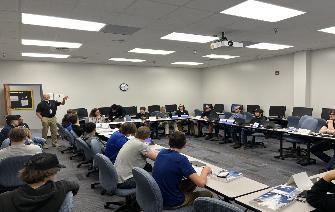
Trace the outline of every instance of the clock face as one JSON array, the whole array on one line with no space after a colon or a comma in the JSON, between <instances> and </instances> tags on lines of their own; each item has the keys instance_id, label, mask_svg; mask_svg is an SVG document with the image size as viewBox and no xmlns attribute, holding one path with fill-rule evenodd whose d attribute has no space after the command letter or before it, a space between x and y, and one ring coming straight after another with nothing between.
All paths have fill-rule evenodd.
<instances>
[{"instance_id":1,"label":"clock face","mask_svg":"<svg viewBox=\"0 0 335 212\"><path fill-rule=\"evenodd\" d=\"M121 83L120 86L120 90L123 91L127 91L128 89L128 84L124 83Z\"/></svg>"}]
</instances>

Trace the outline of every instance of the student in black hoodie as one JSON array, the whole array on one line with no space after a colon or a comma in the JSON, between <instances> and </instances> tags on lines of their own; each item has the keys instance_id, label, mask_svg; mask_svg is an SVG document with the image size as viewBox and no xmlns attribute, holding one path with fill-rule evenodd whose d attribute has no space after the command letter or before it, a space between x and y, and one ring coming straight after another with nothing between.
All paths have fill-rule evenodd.
<instances>
[{"instance_id":1,"label":"student in black hoodie","mask_svg":"<svg viewBox=\"0 0 335 212\"><path fill-rule=\"evenodd\" d=\"M309 191L307 191L307 197L306 199L308 203L316 209L315 211L326 212L333 212L335 209L335 186L332 182L335 178L335 170L333 170L326 173L325 176L315 183Z\"/></svg>"},{"instance_id":2,"label":"student in black hoodie","mask_svg":"<svg viewBox=\"0 0 335 212\"><path fill-rule=\"evenodd\" d=\"M19 174L22 181L27 184L13 191L7 192L0 195L0 212L38 212L58 212L64 201L68 192L72 192L75 196L79 189L79 185L77 183L68 181L54 181L56 175L60 168L64 168L64 166L60 164L56 155L48 153L41 153L33 156L27 161L24 167Z\"/></svg>"},{"instance_id":3,"label":"student in black hoodie","mask_svg":"<svg viewBox=\"0 0 335 212\"><path fill-rule=\"evenodd\" d=\"M76 133L75 134L79 137L80 137L84 134L84 130L83 129L80 125L79 123L79 119L77 114L72 114L74 115L70 115L70 117L68 119L71 124L72 128L72 131Z\"/></svg>"}]
</instances>

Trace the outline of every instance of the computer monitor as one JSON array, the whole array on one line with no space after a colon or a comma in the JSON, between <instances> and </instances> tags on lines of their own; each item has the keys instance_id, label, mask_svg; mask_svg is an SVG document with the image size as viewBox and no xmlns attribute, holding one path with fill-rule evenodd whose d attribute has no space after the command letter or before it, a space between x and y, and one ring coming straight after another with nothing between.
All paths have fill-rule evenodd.
<instances>
[{"instance_id":1,"label":"computer monitor","mask_svg":"<svg viewBox=\"0 0 335 212\"><path fill-rule=\"evenodd\" d=\"M166 111L166 112L171 113L177 111L177 105L175 104L171 104L173 105L165 105Z\"/></svg>"},{"instance_id":2,"label":"computer monitor","mask_svg":"<svg viewBox=\"0 0 335 212\"><path fill-rule=\"evenodd\" d=\"M260 109L260 106L258 105L247 105L247 112L251 113L255 113L253 112L257 109Z\"/></svg>"},{"instance_id":3,"label":"computer monitor","mask_svg":"<svg viewBox=\"0 0 335 212\"><path fill-rule=\"evenodd\" d=\"M99 108L98 108L101 114L101 115L108 116L109 116L110 110L111 110L110 107L101 107Z\"/></svg>"},{"instance_id":4,"label":"computer monitor","mask_svg":"<svg viewBox=\"0 0 335 212\"><path fill-rule=\"evenodd\" d=\"M124 108L126 115L133 116L137 114L137 106L131 106L129 107L124 107Z\"/></svg>"},{"instance_id":5,"label":"computer monitor","mask_svg":"<svg viewBox=\"0 0 335 212\"><path fill-rule=\"evenodd\" d=\"M293 107L292 116L296 116L301 117L305 115L312 116L313 108L301 107Z\"/></svg>"},{"instance_id":6,"label":"computer monitor","mask_svg":"<svg viewBox=\"0 0 335 212\"><path fill-rule=\"evenodd\" d=\"M150 105L152 106L148 106L148 111L150 114L155 111L160 111L160 105Z\"/></svg>"},{"instance_id":7,"label":"computer monitor","mask_svg":"<svg viewBox=\"0 0 335 212\"><path fill-rule=\"evenodd\" d=\"M224 104L215 104L214 106L214 110L218 113L223 113L224 111Z\"/></svg>"},{"instance_id":8,"label":"computer monitor","mask_svg":"<svg viewBox=\"0 0 335 212\"><path fill-rule=\"evenodd\" d=\"M269 112L269 116L273 116L280 117L280 118L285 117L286 106L270 106Z\"/></svg>"},{"instance_id":9,"label":"computer monitor","mask_svg":"<svg viewBox=\"0 0 335 212\"><path fill-rule=\"evenodd\" d=\"M235 112L235 108L238 106L240 106L243 111L243 105L241 104L232 104L231 107L231 112Z\"/></svg>"},{"instance_id":10,"label":"computer monitor","mask_svg":"<svg viewBox=\"0 0 335 212\"><path fill-rule=\"evenodd\" d=\"M74 109L72 110L76 111L79 119L83 118L88 117L88 112L86 108L76 108L78 109Z\"/></svg>"}]
</instances>

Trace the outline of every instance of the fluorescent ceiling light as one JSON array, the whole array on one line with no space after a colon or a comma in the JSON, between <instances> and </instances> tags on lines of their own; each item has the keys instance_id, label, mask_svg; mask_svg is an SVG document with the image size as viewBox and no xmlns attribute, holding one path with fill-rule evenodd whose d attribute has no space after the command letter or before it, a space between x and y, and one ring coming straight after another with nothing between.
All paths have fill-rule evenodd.
<instances>
[{"instance_id":1,"label":"fluorescent ceiling light","mask_svg":"<svg viewBox=\"0 0 335 212\"><path fill-rule=\"evenodd\" d=\"M122 62L132 62L137 63L146 61L147 60L138 59L134 59L120 58L110 58L109 60L113 61Z\"/></svg>"},{"instance_id":2,"label":"fluorescent ceiling light","mask_svg":"<svg viewBox=\"0 0 335 212\"><path fill-rule=\"evenodd\" d=\"M35 25L42 26L53 27L71 29L77 30L94 31L98 31L106 25L106 24L102 23L87 21L72 19L49 16L39 15L32 14L22 13L22 23L25 24Z\"/></svg>"},{"instance_id":3,"label":"fluorescent ceiling light","mask_svg":"<svg viewBox=\"0 0 335 212\"><path fill-rule=\"evenodd\" d=\"M335 26L333 27L331 27L318 30L319 31L328 33L335 34Z\"/></svg>"},{"instance_id":4,"label":"fluorescent ceiling light","mask_svg":"<svg viewBox=\"0 0 335 212\"><path fill-rule=\"evenodd\" d=\"M208 55L207 55L201 57L205 57L213 59L231 59L236 58L241 56L222 55L210 54Z\"/></svg>"},{"instance_id":5,"label":"fluorescent ceiling light","mask_svg":"<svg viewBox=\"0 0 335 212\"><path fill-rule=\"evenodd\" d=\"M217 37L209 36L198 35L192 34L180 33L174 32L160 38L163 39L168 40L183 41L188 42L203 43L207 43L218 39Z\"/></svg>"},{"instance_id":6,"label":"fluorescent ceiling light","mask_svg":"<svg viewBox=\"0 0 335 212\"><path fill-rule=\"evenodd\" d=\"M135 48L127 52L135 53L150 54L165 55L167 55L175 52L176 51L171 51L161 50L147 49Z\"/></svg>"},{"instance_id":7,"label":"fluorescent ceiling light","mask_svg":"<svg viewBox=\"0 0 335 212\"><path fill-rule=\"evenodd\" d=\"M229 15L237 16L247 18L265 21L272 22L276 22L293 17L300 15L305 13L305 12L292 9L268 3L266 3L254 0L248 0L244 2L223 11L221 13Z\"/></svg>"},{"instance_id":8,"label":"fluorescent ceiling light","mask_svg":"<svg viewBox=\"0 0 335 212\"><path fill-rule=\"evenodd\" d=\"M269 50L279 50L293 47L293 46L277 44L267 43L259 43L255 44L247 46L245 47L250 48L262 49Z\"/></svg>"},{"instance_id":9,"label":"fluorescent ceiling light","mask_svg":"<svg viewBox=\"0 0 335 212\"><path fill-rule=\"evenodd\" d=\"M39 53L22 53L22 56L27 57L35 57L50 58L67 58L71 55L55 54Z\"/></svg>"},{"instance_id":10,"label":"fluorescent ceiling light","mask_svg":"<svg viewBox=\"0 0 335 212\"><path fill-rule=\"evenodd\" d=\"M57 47L75 48L79 48L82 44L81 43L63 42L50 41L40 40L36 40L22 39L21 41L22 45L27 45L40 46Z\"/></svg>"},{"instance_id":11,"label":"fluorescent ceiling light","mask_svg":"<svg viewBox=\"0 0 335 212\"><path fill-rule=\"evenodd\" d=\"M195 66L203 64L204 63L192 62L175 62L170 64L177 65L186 65Z\"/></svg>"}]
</instances>

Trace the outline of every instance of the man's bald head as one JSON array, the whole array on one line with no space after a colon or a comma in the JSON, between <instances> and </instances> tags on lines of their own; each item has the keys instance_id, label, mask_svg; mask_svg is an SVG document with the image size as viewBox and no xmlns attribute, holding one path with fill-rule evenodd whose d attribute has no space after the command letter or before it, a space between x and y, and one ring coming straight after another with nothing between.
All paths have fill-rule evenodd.
<instances>
[{"instance_id":1,"label":"man's bald head","mask_svg":"<svg viewBox=\"0 0 335 212\"><path fill-rule=\"evenodd\" d=\"M50 99L50 95L46 93L44 94L43 95L43 99L45 100L49 100Z\"/></svg>"}]
</instances>

